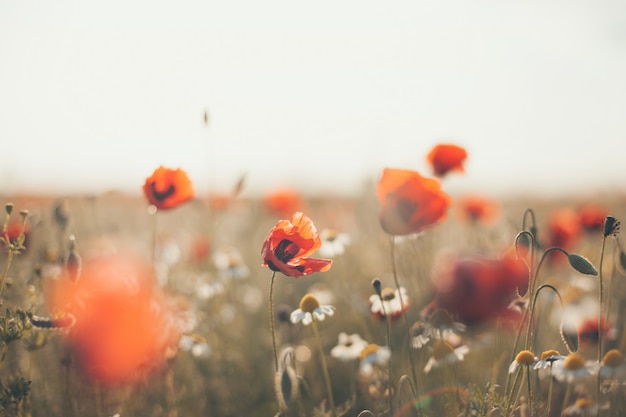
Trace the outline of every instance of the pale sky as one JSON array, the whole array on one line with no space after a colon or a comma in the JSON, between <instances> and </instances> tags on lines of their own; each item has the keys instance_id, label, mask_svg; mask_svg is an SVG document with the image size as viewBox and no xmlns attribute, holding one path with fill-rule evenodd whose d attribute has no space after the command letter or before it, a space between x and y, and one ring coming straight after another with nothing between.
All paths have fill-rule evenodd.
<instances>
[{"instance_id":1,"label":"pale sky","mask_svg":"<svg viewBox=\"0 0 626 417\"><path fill-rule=\"evenodd\" d=\"M185 168L200 194L229 189L245 173L249 193L287 186L310 192L360 190L363 180L376 180L384 167L411 168L430 175L424 156L436 142L449 142L465 146L469 153L465 174L446 178L447 186L459 192L478 191L489 194L514 190L556 193L578 190L605 191L615 188L626 193L626 4L623 0L427 1L212 1L37 1L0 0L0 193L43 190L53 192L122 190L139 192L144 179L159 165ZM209 111L210 126L203 125L203 111Z\"/></svg>"}]
</instances>

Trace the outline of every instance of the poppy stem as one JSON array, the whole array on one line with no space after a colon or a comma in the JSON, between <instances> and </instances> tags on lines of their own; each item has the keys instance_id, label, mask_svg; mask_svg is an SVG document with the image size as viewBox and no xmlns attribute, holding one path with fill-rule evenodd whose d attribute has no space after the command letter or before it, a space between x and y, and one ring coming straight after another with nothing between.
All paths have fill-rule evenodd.
<instances>
[{"instance_id":1,"label":"poppy stem","mask_svg":"<svg viewBox=\"0 0 626 417\"><path fill-rule=\"evenodd\" d=\"M335 407L331 382L326 362L322 344L321 339L317 325L317 320L313 317L312 326L316 339L321 360L322 364L322 368L326 386L328 399L331 413L332 417L336 417Z\"/></svg>"},{"instance_id":2,"label":"poppy stem","mask_svg":"<svg viewBox=\"0 0 626 417\"><path fill-rule=\"evenodd\" d=\"M273 271L270 282L269 299L269 311L270 327L272 336L273 348L275 367L275 371L279 370L278 369L278 360L277 347L275 335L274 313L273 296L274 278L275 280L276 271Z\"/></svg>"},{"instance_id":3,"label":"poppy stem","mask_svg":"<svg viewBox=\"0 0 626 417\"><path fill-rule=\"evenodd\" d=\"M390 331L391 327L391 320L389 314L385 308L385 303L381 292L378 293L381 304L381 308L386 322L386 340L387 346L392 353L392 347ZM388 394L389 402L389 413L392 414L393 412L393 404L392 389L391 385L393 380L392 377L392 362L390 359L388 362L388 378L389 390L388 388L389 396Z\"/></svg>"},{"instance_id":4,"label":"poppy stem","mask_svg":"<svg viewBox=\"0 0 626 417\"><path fill-rule=\"evenodd\" d=\"M597 359L599 364L602 364L603 352L603 313L603 275L602 271L604 256L606 240L606 234L603 235L599 265L598 271L599 279L599 306L598 329L598 350ZM600 404L601 388L600 390L601 378L600 373L598 372L597 395L597 403ZM608 316L608 310L607 313Z\"/></svg>"},{"instance_id":5,"label":"poppy stem","mask_svg":"<svg viewBox=\"0 0 626 417\"><path fill-rule=\"evenodd\" d=\"M415 366L413 359L411 350L412 348L411 343L411 339L408 335L410 335L410 328L407 317L405 309L405 305L399 283L397 274L397 270L395 260L395 237L393 234L391 237L391 255L392 271L395 285L397 289L402 312L402 316L406 327L407 332L408 349L408 357L414 384L415 390L414 395L417 396L417 390L418 386L417 377Z\"/></svg>"}]
</instances>

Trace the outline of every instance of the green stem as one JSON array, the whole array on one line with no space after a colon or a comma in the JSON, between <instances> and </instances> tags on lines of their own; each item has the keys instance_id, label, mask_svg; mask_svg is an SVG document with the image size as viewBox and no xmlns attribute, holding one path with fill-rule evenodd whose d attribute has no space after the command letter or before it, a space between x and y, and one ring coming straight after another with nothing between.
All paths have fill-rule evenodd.
<instances>
[{"instance_id":1,"label":"green stem","mask_svg":"<svg viewBox=\"0 0 626 417\"><path fill-rule=\"evenodd\" d=\"M602 269L605 249L606 239L606 235L603 235L599 265L599 307L598 330L598 350L597 359L599 364L601 364L603 352L603 276ZM598 373L597 392L597 403L600 404L600 400L601 392L600 386L601 380L600 373Z\"/></svg>"},{"instance_id":2,"label":"green stem","mask_svg":"<svg viewBox=\"0 0 626 417\"><path fill-rule=\"evenodd\" d=\"M410 328L405 310L405 306L403 298L398 279L396 266L395 259L395 236L391 236L391 255L392 271L395 285L396 285L401 306L403 320L405 324L407 333L408 349L408 357L414 384L415 390L414 395L417 396L417 376L415 367L411 351L411 338L409 337L410 333Z\"/></svg>"},{"instance_id":3,"label":"green stem","mask_svg":"<svg viewBox=\"0 0 626 417\"><path fill-rule=\"evenodd\" d=\"M379 294L379 298L381 303L381 307L386 323L386 344L390 351L392 351L390 329L391 331L391 320L389 314L386 310L384 301L381 294ZM388 362L388 372L389 396L388 394L389 402L389 413L392 414L393 406L393 399L391 393L392 392L391 385L393 380L392 377L392 362L390 359Z\"/></svg>"},{"instance_id":4,"label":"green stem","mask_svg":"<svg viewBox=\"0 0 626 417\"><path fill-rule=\"evenodd\" d=\"M0 302L1 304L1 299L4 290L9 268L12 262L14 251L10 248L8 252L7 258L1 278L0 285Z\"/></svg>"},{"instance_id":5,"label":"green stem","mask_svg":"<svg viewBox=\"0 0 626 417\"><path fill-rule=\"evenodd\" d=\"M331 382L329 375L324 353L322 344L321 339L317 325L317 320L313 317L312 325L313 329L316 339L321 360L322 364L323 373L325 381L330 408L331 414L334 417L336 416L335 410L335 406L333 398Z\"/></svg>"},{"instance_id":6,"label":"green stem","mask_svg":"<svg viewBox=\"0 0 626 417\"><path fill-rule=\"evenodd\" d=\"M275 335L274 312L273 296L274 278L275 280L276 271L274 271L271 277L269 295L269 311L270 327L272 336L274 359L275 367L275 371L279 370L278 369L278 356L276 340Z\"/></svg>"}]
</instances>

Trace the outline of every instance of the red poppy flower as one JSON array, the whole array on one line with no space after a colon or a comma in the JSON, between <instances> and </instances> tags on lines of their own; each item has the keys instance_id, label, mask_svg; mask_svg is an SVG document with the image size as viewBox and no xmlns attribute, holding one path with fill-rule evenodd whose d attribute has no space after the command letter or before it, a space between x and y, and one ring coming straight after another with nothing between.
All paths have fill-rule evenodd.
<instances>
[{"instance_id":1,"label":"red poppy flower","mask_svg":"<svg viewBox=\"0 0 626 417\"><path fill-rule=\"evenodd\" d=\"M324 272L330 269L333 260L307 257L321 247L321 241L314 225L310 219L300 212L295 212L291 221L281 220L271 229L264 242L262 248L263 266L267 266L273 271L279 271L288 276L298 277L317 272Z\"/></svg>"},{"instance_id":2,"label":"red poppy flower","mask_svg":"<svg viewBox=\"0 0 626 417\"><path fill-rule=\"evenodd\" d=\"M605 219L610 214L608 210L604 207L596 205L588 204L581 207L578 212L579 214L580 223L583 229L588 232L596 232L603 231Z\"/></svg>"},{"instance_id":3,"label":"red poppy flower","mask_svg":"<svg viewBox=\"0 0 626 417\"><path fill-rule=\"evenodd\" d=\"M282 217L288 216L295 212L304 210L304 202L300 194L290 189L281 189L272 192L264 197L263 202L268 209Z\"/></svg>"},{"instance_id":4,"label":"red poppy flower","mask_svg":"<svg viewBox=\"0 0 626 417\"><path fill-rule=\"evenodd\" d=\"M24 239L23 246L27 249L29 248L30 232L30 227L28 223L24 226L23 226L22 222L15 222L8 225L6 232L6 236L11 243L16 244L23 230L24 235Z\"/></svg>"},{"instance_id":5,"label":"red poppy flower","mask_svg":"<svg viewBox=\"0 0 626 417\"><path fill-rule=\"evenodd\" d=\"M548 219L547 230L548 235L547 242L548 246L556 247L560 247L566 250L571 250L575 246L579 239L581 234L581 225L579 216L577 212L570 208L563 208L555 210L551 213Z\"/></svg>"},{"instance_id":6,"label":"red poppy flower","mask_svg":"<svg viewBox=\"0 0 626 417\"><path fill-rule=\"evenodd\" d=\"M467 157L467 151L463 148L459 146L450 144L439 144L432 149L427 156L428 161L432 165L435 176L442 177L450 171L456 170L460 172L464 171L463 163Z\"/></svg>"},{"instance_id":7,"label":"red poppy flower","mask_svg":"<svg viewBox=\"0 0 626 417\"><path fill-rule=\"evenodd\" d=\"M447 209L451 202L450 197L441 190L439 182L434 179L423 177L415 171L385 168L377 187L377 196L381 205L380 222L383 229L386 233L393 235L404 235L412 233L417 233L445 218Z\"/></svg>"},{"instance_id":8,"label":"red poppy flower","mask_svg":"<svg viewBox=\"0 0 626 417\"><path fill-rule=\"evenodd\" d=\"M472 196L467 196L459 200L458 207L458 214L461 219L474 223L478 222L487 223L495 221L499 214L499 207L494 201L477 195L470 195Z\"/></svg>"},{"instance_id":9,"label":"red poppy flower","mask_svg":"<svg viewBox=\"0 0 626 417\"><path fill-rule=\"evenodd\" d=\"M52 311L73 316L76 322L69 330L67 341L79 368L86 377L106 383L121 383L132 382L164 364L169 352L175 350L179 337L172 310L164 297L155 287L150 265L127 255L118 254L112 255L100 255L83 261L81 279L75 283L65 279L52 282L46 292Z\"/></svg>"},{"instance_id":10,"label":"red poppy flower","mask_svg":"<svg viewBox=\"0 0 626 417\"><path fill-rule=\"evenodd\" d=\"M155 170L151 176L146 179L143 189L145 195L149 203L155 206L159 209L171 209L193 199L195 195L192 184L185 171L179 168L175 170L161 166Z\"/></svg>"},{"instance_id":11,"label":"red poppy flower","mask_svg":"<svg viewBox=\"0 0 626 417\"><path fill-rule=\"evenodd\" d=\"M435 304L439 308L445 309L460 321L468 325L480 323L498 318L503 319L519 318L515 311L509 308L512 302L517 299L518 291L525 294L528 284L528 269L522 261L513 255L507 254L498 258L481 256L473 257L448 259L440 264L434 273Z\"/></svg>"}]
</instances>

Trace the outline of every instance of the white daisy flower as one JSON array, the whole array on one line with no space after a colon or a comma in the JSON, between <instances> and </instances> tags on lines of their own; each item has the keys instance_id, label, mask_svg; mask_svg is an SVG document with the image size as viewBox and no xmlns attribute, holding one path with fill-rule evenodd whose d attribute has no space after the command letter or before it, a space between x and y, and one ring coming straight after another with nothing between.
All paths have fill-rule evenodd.
<instances>
[{"instance_id":1,"label":"white daisy flower","mask_svg":"<svg viewBox=\"0 0 626 417\"><path fill-rule=\"evenodd\" d=\"M509 374L516 372L519 368L523 366L530 367L536 365L537 359L530 350L521 350L516 356L515 360L511 364L509 368Z\"/></svg>"},{"instance_id":2,"label":"white daisy flower","mask_svg":"<svg viewBox=\"0 0 626 417\"><path fill-rule=\"evenodd\" d=\"M458 347L455 349L447 342L443 340L437 340L434 344L432 349L431 356L423 369L425 373L429 373L432 369L440 367L446 364L450 364L462 361L467 353L469 353L469 348L465 345Z\"/></svg>"},{"instance_id":3,"label":"white daisy flower","mask_svg":"<svg viewBox=\"0 0 626 417\"><path fill-rule=\"evenodd\" d=\"M575 352L569 354L563 361L554 363L553 368L553 374L556 379L562 382L570 383L581 380L593 375L597 372L597 363L591 362L587 362L581 354Z\"/></svg>"},{"instance_id":4,"label":"white daisy flower","mask_svg":"<svg viewBox=\"0 0 626 417\"><path fill-rule=\"evenodd\" d=\"M244 262L240 252L235 248L231 246L226 246L215 251L213 255L213 262L217 269L221 278L228 279L244 279L248 277L250 273L250 270Z\"/></svg>"},{"instance_id":5,"label":"white daisy flower","mask_svg":"<svg viewBox=\"0 0 626 417\"><path fill-rule=\"evenodd\" d=\"M357 334L353 334L349 335L345 332L341 332L338 337L338 344L330 350L331 356L342 361L351 361L359 358L360 354L368 344L368 343Z\"/></svg>"},{"instance_id":6,"label":"white daisy flower","mask_svg":"<svg viewBox=\"0 0 626 417\"><path fill-rule=\"evenodd\" d=\"M293 311L290 316L291 323L297 323L301 321L305 325L311 324L314 320L321 321L325 320L325 316L332 316L334 313L334 307L330 305L320 305L319 301L313 294L307 294L300 300L299 308Z\"/></svg>"},{"instance_id":7,"label":"white daisy flower","mask_svg":"<svg viewBox=\"0 0 626 417\"><path fill-rule=\"evenodd\" d=\"M345 247L349 245L351 242L350 236L345 233L341 233L333 229L323 229L319 234L322 244L318 251L319 256L326 258L332 258L341 255L345 252Z\"/></svg>"},{"instance_id":8,"label":"white daisy flower","mask_svg":"<svg viewBox=\"0 0 626 417\"><path fill-rule=\"evenodd\" d=\"M563 360L567 357L562 355L556 350L550 350L542 352L540 359L535 362L533 369L538 371L538 374L541 379L544 379L545 377L552 376L552 369L555 363L564 361Z\"/></svg>"},{"instance_id":9,"label":"white daisy flower","mask_svg":"<svg viewBox=\"0 0 626 417\"><path fill-rule=\"evenodd\" d=\"M392 318L396 318L400 316L404 310L408 309L409 303L409 298L406 289L403 287L399 287L399 289L383 288L380 295L376 294L371 295L369 299L370 305L370 312L383 318L388 314ZM400 299L400 294L402 297L402 303Z\"/></svg>"},{"instance_id":10,"label":"white daisy flower","mask_svg":"<svg viewBox=\"0 0 626 417\"><path fill-rule=\"evenodd\" d=\"M620 351L616 349L612 349L607 352L604 356L601 364L599 368L600 377L603 379L620 379L622 380L626 378L626 363L625 359L623 355Z\"/></svg>"},{"instance_id":11,"label":"white daisy flower","mask_svg":"<svg viewBox=\"0 0 626 417\"><path fill-rule=\"evenodd\" d=\"M390 359L391 355L391 350L387 347L381 346L374 344L368 344L361 352L359 356L360 358L359 372L368 375L372 373L375 365L381 367L386 365Z\"/></svg>"}]
</instances>

